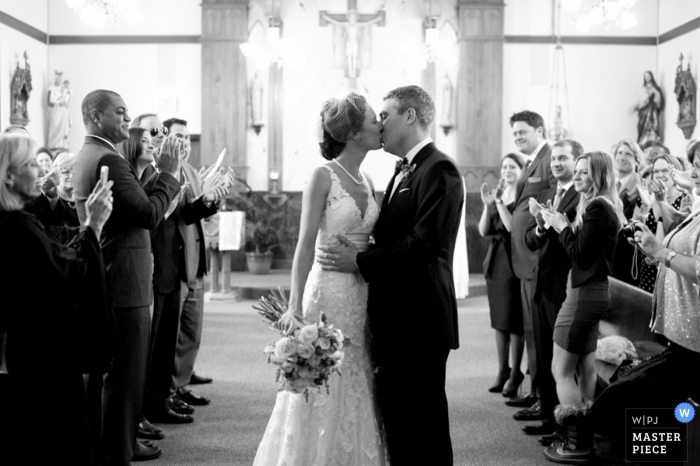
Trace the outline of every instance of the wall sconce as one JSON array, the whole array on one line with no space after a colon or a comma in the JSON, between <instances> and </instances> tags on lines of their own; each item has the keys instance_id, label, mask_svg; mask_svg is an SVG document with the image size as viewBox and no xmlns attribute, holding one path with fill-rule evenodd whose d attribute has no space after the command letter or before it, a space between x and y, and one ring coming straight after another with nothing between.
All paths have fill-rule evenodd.
<instances>
[{"instance_id":1,"label":"wall sconce","mask_svg":"<svg viewBox=\"0 0 700 466\"><path fill-rule=\"evenodd\" d=\"M264 91L263 82L256 71L256 73L251 83L250 97L251 105L251 109L252 127L257 135L259 135L262 127L264 126L263 119L263 97Z\"/></svg>"},{"instance_id":2,"label":"wall sconce","mask_svg":"<svg viewBox=\"0 0 700 466\"><path fill-rule=\"evenodd\" d=\"M271 168L269 172L269 178L271 182L271 191L263 195L263 200L269 205L273 208L278 208L287 202L288 198L288 194L280 193L278 186L278 182L280 175L280 170L277 168Z\"/></svg>"},{"instance_id":3,"label":"wall sconce","mask_svg":"<svg viewBox=\"0 0 700 466\"><path fill-rule=\"evenodd\" d=\"M435 62L437 55L437 48L439 43L440 35L437 26L437 17L433 16L426 16L424 21L425 35L426 57L429 62Z\"/></svg>"},{"instance_id":4,"label":"wall sconce","mask_svg":"<svg viewBox=\"0 0 700 466\"><path fill-rule=\"evenodd\" d=\"M265 32L265 37L264 41L260 37L257 43L248 41L239 46L243 55L247 58L254 58L258 59L266 66L270 63L274 63L279 67L283 65L281 30L282 22L279 17L268 17L268 26Z\"/></svg>"},{"instance_id":5,"label":"wall sconce","mask_svg":"<svg viewBox=\"0 0 700 466\"><path fill-rule=\"evenodd\" d=\"M443 104L443 110L440 125L444 132L445 136L447 136L454 125L451 121L452 109L453 87L448 75L446 74L443 79L442 90Z\"/></svg>"}]
</instances>

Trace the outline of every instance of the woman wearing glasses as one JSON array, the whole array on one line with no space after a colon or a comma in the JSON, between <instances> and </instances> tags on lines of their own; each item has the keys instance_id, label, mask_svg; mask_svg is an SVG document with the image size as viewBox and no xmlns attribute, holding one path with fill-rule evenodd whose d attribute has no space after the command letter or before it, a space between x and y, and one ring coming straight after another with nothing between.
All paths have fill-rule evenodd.
<instances>
[{"instance_id":1,"label":"woman wearing glasses","mask_svg":"<svg viewBox=\"0 0 700 466\"><path fill-rule=\"evenodd\" d=\"M68 244L78 232L78 228L80 224L76 210L73 189L73 173L75 154L64 152L58 155L53 163L51 170L42 178L38 182L42 194L25 205L25 211L34 214L43 226L48 236L53 240L62 244Z\"/></svg>"},{"instance_id":2,"label":"woman wearing glasses","mask_svg":"<svg viewBox=\"0 0 700 466\"><path fill-rule=\"evenodd\" d=\"M653 201L645 222L650 231L661 241L669 230L674 218L671 208L676 211L680 210L686 195L677 189L671 175L672 169L680 170L680 166L675 157L665 154L656 157L652 163L651 176L648 189L653 196ZM639 287L652 294L658 270L657 266L646 260L641 262Z\"/></svg>"}]
</instances>

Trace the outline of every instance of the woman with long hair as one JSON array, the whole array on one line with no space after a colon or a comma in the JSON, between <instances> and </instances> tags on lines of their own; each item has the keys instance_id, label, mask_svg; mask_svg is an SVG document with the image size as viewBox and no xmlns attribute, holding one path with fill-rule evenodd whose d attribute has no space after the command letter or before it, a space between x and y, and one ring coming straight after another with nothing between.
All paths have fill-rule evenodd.
<instances>
[{"instance_id":1,"label":"woman with long hair","mask_svg":"<svg viewBox=\"0 0 700 466\"><path fill-rule=\"evenodd\" d=\"M153 167L154 157L156 150L151 134L146 129L138 127L129 128L129 138L122 143L123 154L125 158L135 170L138 178L143 185L155 171L155 167Z\"/></svg>"},{"instance_id":2,"label":"woman with long hair","mask_svg":"<svg viewBox=\"0 0 700 466\"><path fill-rule=\"evenodd\" d=\"M625 221L620 200L616 188L612 157L605 152L587 152L576 161L574 185L581 198L574 221L571 225L564 215L551 209L542 209L543 218L559 235L559 239L572 260L572 267L567 286L567 296L555 322L552 372L556 382L557 394L560 402L555 411L555 419L566 431L563 444L545 448L545 457L556 462L566 462L571 459L584 460L592 458L593 434L590 425L590 405L594 396L596 380L595 355L598 333L598 323L610 306L608 279L618 232Z\"/></svg>"},{"instance_id":3,"label":"woman with long hair","mask_svg":"<svg viewBox=\"0 0 700 466\"><path fill-rule=\"evenodd\" d=\"M484 207L479 224L479 231L482 236L491 236L491 243L483 264L483 268L486 279L491 321L491 326L495 330L498 359L498 372L495 382L487 391L494 393L501 392L507 397L515 396L524 376L520 369L524 347L524 332L520 293L520 281L514 274L511 261L510 236L512 213L514 206L515 188L524 165L521 156L511 153L504 156L501 163L501 178L496 189L492 190L485 183L481 187L481 195ZM509 350L512 358L512 369L509 365Z\"/></svg>"}]
</instances>

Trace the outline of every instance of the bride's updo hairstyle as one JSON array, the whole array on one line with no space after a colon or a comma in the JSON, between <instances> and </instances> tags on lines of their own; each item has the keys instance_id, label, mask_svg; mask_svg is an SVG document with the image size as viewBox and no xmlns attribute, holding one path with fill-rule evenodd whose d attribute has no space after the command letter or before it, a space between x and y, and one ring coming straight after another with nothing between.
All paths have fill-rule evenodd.
<instances>
[{"instance_id":1,"label":"bride's updo hairstyle","mask_svg":"<svg viewBox=\"0 0 700 466\"><path fill-rule=\"evenodd\" d=\"M331 160L337 157L344 148L347 142L362 131L365 118L365 111L366 99L362 96L351 92L345 97L341 99L332 98L324 102L320 113L321 117L321 124L323 131L323 138L319 145L321 154L326 160Z\"/></svg>"}]
</instances>

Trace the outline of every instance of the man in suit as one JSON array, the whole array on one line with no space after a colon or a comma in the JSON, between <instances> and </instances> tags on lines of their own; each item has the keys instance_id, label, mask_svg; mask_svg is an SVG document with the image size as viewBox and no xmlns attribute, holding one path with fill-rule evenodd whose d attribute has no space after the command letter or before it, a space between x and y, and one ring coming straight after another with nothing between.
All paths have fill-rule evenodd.
<instances>
[{"instance_id":1,"label":"man in suit","mask_svg":"<svg viewBox=\"0 0 700 466\"><path fill-rule=\"evenodd\" d=\"M82 224L86 217L85 203L100 177L102 167L108 167L114 199L113 212L103 229L101 239L111 302L117 322L118 336L118 348L105 382L104 393L104 424L103 428L104 464L110 466L128 466L135 455L139 459L149 459L161 455L158 447L145 447L136 441L136 431L142 407L148 352L148 342L150 325L149 306L152 300L151 283L152 272L149 230L157 226L179 189L179 153L182 145L176 141L165 145L158 162L159 174L150 193L145 192L131 166L116 149L116 145L127 138L130 119L125 102L115 91L97 90L88 94L82 102L82 114L87 133L83 147L76 157L74 182L78 214Z\"/></svg>"},{"instance_id":2,"label":"man in suit","mask_svg":"<svg viewBox=\"0 0 700 466\"><path fill-rule=\"evenodd\" d=\"M551 157L551 171L557 180L557 187L542 191L536 201L532 197L529 202L529 210L532 216L526 231L526 243L529 249L537 252L538 258L534 276L534 296L532 306L532 322L536 350L541 413L543 417L542 423L522 427L526 434L548 436L557 429L553 410L558 403L556 384L551 371L553 352L553 331L557 315L566 297L567 278L571 267L571 260L558 238L558 234L545 223L540 212L540 205L551 205L556 210L565 214L570 222L574 220L579 200L579 194L573 186L573 178L576 159L584 153L580 143L573 140L562 140L553 145Z\"/></svg>"},{"instance_id":3,"label":"man in suit","mask_svg":"<svg viewBox=\"0 0 700 466\"><path fill-rule=\"evenodd\" d=\"M538 256L525 245L525 231L531 219L529 211L529 199L538 196L543 190L556 186L556 180L552 174L550 167L551 146L545 140L545 126L543 118L537 113L527 110L511 115L510 121L516 146L527 158L528 163L516 185L515 205L512 217L511 238L512 263L515 275L521 280L521 297L526 344L531 384L531 393L505 402L512 406L531 407L514 414L515 419L534 420L541 418L537 402L537 377L536 354L532 329L531 306L534 290L533 280Z\"/></svg>"},{"instance_id":4,"label":"man in suit","mask_svg":"<svg viewBox=\"0 0 700 466\"><path fill-rule=\"evenodd\" d=\"M385 151L403 158L405 168L397 171L385 191L380 217L375 227L375 247L359 254L352 243L341 237L346 247L325 249L317 259L326 269L347 272L358 271L369 284L368 317L372 338L371 352L375 369L378 405L385 429L392 465L399 466L414 464L453 465L453 459L445 385L446 363L450 350L458 348L457 308L452 270L453 256L459 225L463 194L461 175L452 160L436 148L429 136L429 129L434 117L434 105L430 96L417 85L394 89L386 95L380 117L384 127L382 139ZM416 331L421 342L418 348L407 349L408 340L416 337ZM412 388L411 375L418 374L418 393Z\"/></svg>"}]
</instances>

